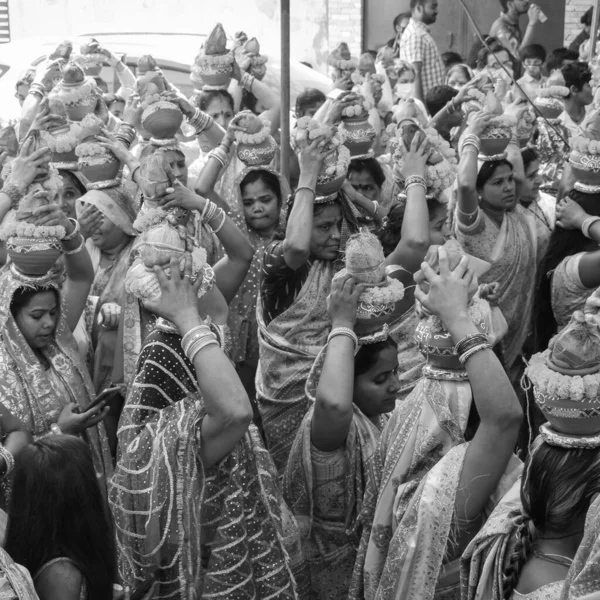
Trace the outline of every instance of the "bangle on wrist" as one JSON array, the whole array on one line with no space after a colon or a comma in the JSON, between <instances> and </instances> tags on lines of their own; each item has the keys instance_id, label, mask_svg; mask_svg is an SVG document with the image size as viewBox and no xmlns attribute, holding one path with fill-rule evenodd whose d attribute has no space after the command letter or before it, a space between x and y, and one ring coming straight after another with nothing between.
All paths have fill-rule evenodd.
<instances>
[{"instance_id":1,"label":"bangle on wrist","mask_svg":"<svg viewBox=\"0 0 600 600\"><path fill-rule=\"evenodd\" d=\"M213 158L218 161L223 168L225 168L227 164L228 158L227 154L221 147L217 147L212 150L208 153L208 158Z\"/></svg>"},{"instance_id":2,"label":"bangle on wrist","mask_svg":"<svg viewBox=\"0 0 600 600\"><path fill-rule=\"evenodd\" d=\"M313 200L316 196L316 190L308 186L301 186L297 188L295 192L295 195L297 195L299 191L304 190L308 191L309 192L313 195Z\"/></svg>"},{"instance_id":3,"label":"bangle on wrist","mask_svg":"<svg viewBox=\"0 0 600 600\"><path fill-rule=\"evenodd\" d=\"M254 76L250 75L248 72L244 72L241 77L240 80L240 84L246 91L251 92L252 92L252 87L255 80Z\"/></svg>"},{"instance_id":4,"label":"bangle on wrist","mask_svg":"<svg viewBox=\"0 0 600 600\"><path fill-rule=\"evenodd\" d=\"M348 327L336 327L331 330L328 336L327 341L328 345L332 338L339 336L344 336L349 338L353 341L354 345L354 354L358 353L359 345L358 338L354 330Z\"/></svg>"},{"instance_id":5,"label":"bangle on wrist","mask_svg":"<svg viewBox=\"0 0 600 600\"><path fill-rule=\"evenodd\" d=\"M4 446L0 444L0 455L4 460L6 464L6 468L4 474L0 478L3 479L8 478L14 469L15 461L13 454Z\"/></svg>"},{"instance_id":6,"label":"bangle on wrist","mask_svg":"<svg viewBox=\"0 0 600 600\"><path fill-rule=\"evenodd\" d=\"M217 216L218 218L219 214L223 217L222 218L221 222L216 228L209 224L209 225L213 231L213 233L218 234L221 230L226 222L227 216L224 210L223 210L219 208L220 212Z\"/></svg>"},{"instance_id":7,"label":"bangle on wrist","mask_svg":"<svg viewBox=\"0 0 600 600\"><path fill-rule=\"evenodd\" d=\"M474 346L469 349L459 356L460 363L464 365L468 360L470 358L477 353L483 350L491 349L491 344L487 343L481 343Z\"/></svg>"},{"instance_id":8,"label":"bangle on wrist","mask_svg":"<svg viewBox=\"0 0 600 600\"><path fill-rule=\"evenodd\" d=\"M11 202L11 209L17 210L19 203L23 196L23 195L16 185L11 183L6 183L3 187L1 191L8 196Z\"/></svg>"},{"instance_id":9,"label":"bangle on wrist","mask_svg":"<svg viewBox=\"0 0 600 600\"><path fill-rule=\"evenodd\" d=\"M600 216L588 216L583 222L581 226L581 232L586 238L591 239L589 231L590 228L595 222L600 221Z\"/></svg>"},{"instance_id":10,"label":"bangle on wrist","mask_svg":"<svg viewBox=\"0 0 600 600\"><path fill-rule=\"evenodd\" d=\"M83 249L85 245L85 239L80 234L80 242L78 246L74 249L70 250L67 250L63 248L63 254L67 256L73 255L81 252Z\"/></svg>"},{"instance_id":11,"label":"bangle on wrist","mask_svg":"<svg viewBox=\"0 0 600 600\"><path fill-rule=\"evenodd\" d=\"M47 90L46 91L46 86L41 83L33 82L30 86L29 91L28 93L39 97L42 99L46 96Z\"/></svg>"},{"instance_id":12,"label":"bangle on wrist","mask_svg":"<svg viewBox=\"0 0 600 600\"><path fill-rule=\"evenodd\" d=\"M459 355L464 354L468 350L483 343L487 343L488 339L486 335L482 333L476 333L467 335L457 342L454 348L455 354Z\"/></svg>"},{"instance_id":13,"label":"bangle on wrist","mask_svg":"<svg viewBox=\"0 0 600 600\"><path fill-rule=\"evenodd\" d=\"M375 219L377 216L379 209L379 204L377 201L373 201L374 211L372 217L372 219Z\"/></svg>"},{"instance_id":14,"label":"bangle on wrist","mask_svg":"<svg viewBox=\"0 0 600 600\"><path fill-rule=\"evenodd\" d=\"M218 214L219 208L216 204L209 200L207 200L203 210L200 217L202 223L208 224Z\"/></svg>"},{"instance_id":15,"label":"bangle on wrist","mask_svg":"<svg viewBox=\"0 0 600 600\"><path fill-rule=\"evenodd\" d=\"M67 242L73 240L80 232L80 225L78 221L72 218L67 219L74 225L74 228L71 233L66 235L62 238L62 242Z\"/></svg>"}]
</instances>

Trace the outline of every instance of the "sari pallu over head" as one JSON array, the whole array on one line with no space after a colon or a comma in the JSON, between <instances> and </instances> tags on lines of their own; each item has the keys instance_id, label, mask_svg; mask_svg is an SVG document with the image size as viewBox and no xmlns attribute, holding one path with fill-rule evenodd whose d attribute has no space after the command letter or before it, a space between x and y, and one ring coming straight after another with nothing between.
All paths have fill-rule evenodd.
<instances>
[{"instance_id":1,"label":"sari pallu over head","mask_svg":"<svg viewBox=\"0 0 600 600\"><path fill-rule=\"evenodd\" d=\"M241 231L245 232L247 237L255 251L249 270L236 295L229 305L229 315L228 324L230 328L232 340L234 340L232 358L235 363L239 363L248 360L254 363L258 362L258 328L256 320L256 304L259 293L260 273L265 248L272 241L272 237L264 237L248 227L243 210L242 191L241 187L244 180L250 173L264 171L276 176L279 182L280 198L280 207L279 228L283 228L286 220L286 202L290 194L290 189L287 180L276 170L267 166L247 167L236 179L235 186L237 197L237 205L236 210L229 210L229 215Z\"/></svg>"},{"instance_id":2,"label":"sari pallu over head","mask_svg":"<svg viewBox=\"0 0 600 600\"><path fill-rule=\"evenodd\" d=\"M257 399L265 433L267 446L281 476L285 468L293 440L309 407L305 391L306 382L314 361L325 344L330 328L330 321L327 311L326 301L331 289L331 282L340 262L314 260L305 283L291 306L267 324L261 302L257 301L257 315L260 358L256 379ZM340 248L340 257L343 253L348 236L358 230L357 210L341 191L324 201L329 202L337 201L341 204L343 217Z\"/></svg>"},{"instance_id":3,"label":"sari pallu over head","mask_svg":"<svg viewBox=\"0 0 600 600\"><path fill-rule=\"evenodd\" d=\"M314 519L314 484L311 448L311 428L316 392L327 350L325 346L314 363L306 388L306 393L310 403L310 407L295 437L283 479L283 494L298 524L311 582L312 593L317 597L344 600L348 597L348 588L362 531L361 513L365 488L374 476L372 459L379 441L380 431L354 404L354 413L344 448L347 467L343 486L346 494L338 500L346 509L346 522L334 522L321 515L319 519Z\"/></svg>"},{"instance_id":4,"label":"sari pallu over head","mask_svg":"<svg viewBox=\"0 0 600 600\"><path fill-rule=\"evenodd\" d=\"M124 293L122 304L122 317L118 336L117 353L112 381L130 386L136 375L137 363L144 341L155 326L155 317L148 312L132 293ZM136 219L133 225L138 234L134 242L130 255L129 266L133 264L138 255L137 246L144 241L144 232L152 226L164 221L168 214L159 207L158 201L170 183L164 167L159 169L152 180L146 181L146 188L156 193L150 198L145 198L140 188L139 193L142 203ZM208 265L214 265L222 255L218 240L210 227L203 223L197 210L192 212L186 224L189 235L194 241L194 246L206 250ZM156 157L169 151L184 153L177 141L173 140L163 145L152 143L145 145L140 156L141 161Z\"/></svg>"},{"instance_id":5,"label":"sari pallu over head","mask_svg":"<svg viewBox=\"0 0 600 600\"><path fill-rule=\"evenodd\" d=\"M200 428L205 414L193 367L182 352L180 335L166 332L160 326L147 339L140 357L138 373L131 388L122 415L118 434L120 454L109 492L109 499L116 523L121 576L127 584L137 588L158 568L159 587L156 598L212 598L257 597L297 598L302 596L294 581L302 581L302 563L296 524L281 497L273 464L253 424L231 453L217 465L205 472L199 458L201 441Z\"/></svg>"},{"instance_id":6,"label":"sari pallu over head","mask_svg":"<svg viewBox=\"0 0 600 600\"><path fill-rule=\"evenodd\" d=\"M51 424L56 423L64 407L72 401L83 411L89 406L95 396L92 381L79 355L76 342L64 319L64 305L61 295L62 270L58 268L41 278L28 277L20 273L11 265L3 267L0 277L0 401L6 408L23 421L34 436L38 437L49 433ZM55 290L61 302L60 312L52 340L42 351L50 364L48 371L44 368L24 338L10 310L14 294L20 287L38 291ZM81 436L89 443L101 489L105 487L105 479L112 471L112 463L103 424L88 428Z\"/></svg>"},{"instance_id":7,"label":"sari pallu over head","mask_svg":"<svg viewBox=\"0 0 600 600\"><path fill-rule=\"evenodd\" d=\"M94 313L85 318L94 349L94 360L92 376L97 394L112 384L113 369L118 341L118 331L104 328L98 321L97 317L102 306L107 303L115 303L121 306L125 297L124 283L130 260L130 256L137 231L132 227L136 215L132 202L120 187L101 190L88 191L77 203L78 215L86 204L92 205L106 218L130 237L129 241L107 267L101 267L102 252L88 239L87 245L95 272L95 277L90 294Z\"/></svg>"},{"instance_id":8,"label":"sari pallu over head","mask_svg":"<svg viewBox=\"0 0 600 600\"><path fill-rule=\"evenodd\" d=\"M445 369L428 364L423 368L423 376L407 399L396 407L382 435L378 450L374 457L376 477L373 486L366 490L363 510L364 530L357 556L349 599L385 600L409 598L434 599L453 525L455 497L466 449L465 437L472 403L472 393L465 371ZM498 327L487 302L475 299L469 310L472 320L493 340ZM443 578L448 581L447 598L459 598L458 577L449 575ZM507 477L512 485L514 467L509 467ZM499 488L506 488L506 482L502 481Z\"/></svg>"}]
</instances>

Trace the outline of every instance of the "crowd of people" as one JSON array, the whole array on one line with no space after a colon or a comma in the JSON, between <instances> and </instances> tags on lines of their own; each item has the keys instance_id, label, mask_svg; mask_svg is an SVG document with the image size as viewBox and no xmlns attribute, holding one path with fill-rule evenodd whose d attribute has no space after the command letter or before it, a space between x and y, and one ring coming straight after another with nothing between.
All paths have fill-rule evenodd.
<instances>
[{"instance_id":1,"label":"crowd of people","mask_svg":"<svg viewBox=\"0 0 600 600\"><path fill-rule=\"evenodd\" d=\"M600 599L600 62L592 53L589 14L577 48L549 49L530 42L546 18L529 0L500 0L502 14L470 59L439 51L428 27L437 20L437 0L411 0L409 12L394 19L395 36L383 48L354 57L343 43L328 56L332 90L305 89L296 97L290 140L280 136L280 95L262 80L270 67L257 40L239 32L232 41L217 23L194 59L190 76L196 91L189 99L169 81L152 56L143 56L135 73L94 38L76 49L69 41L19 78L15 92L22 117L1 130L0 241L0 598L27 600L191 599L464 600L595 600ZM117 71L119 89L109 91L100 73L107 64ZM525 34L518 22L527 13Z\"/></svg>"}]
</instances>

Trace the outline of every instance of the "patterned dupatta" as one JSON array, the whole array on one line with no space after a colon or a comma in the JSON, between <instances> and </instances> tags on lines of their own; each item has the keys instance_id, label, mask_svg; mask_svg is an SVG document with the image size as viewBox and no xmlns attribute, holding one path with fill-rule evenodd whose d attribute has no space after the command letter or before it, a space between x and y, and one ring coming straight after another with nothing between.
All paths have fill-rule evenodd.
<instances>
[{"instance_id":1,"label":"patterned dupatta","mask_svg":"<svg viewBox=\"0 0 600 600\"><path fill-rule=\"evenodd\" d=\"M230 328L232 340L234 339L232 360L236 363L249 361L255 365L258 361L258 347L257 343L258 329L256 318L256 307L260 283L260 274L265 249L272 241L272 237L264 237L247 226L243 211L241 184L247 175L254 171L266 171L277 177L279 181L281 204L279 223L280 229L284 226L286 218L286 201L290 194L289 184L283 176L271 167L260 166L246 168L237 177L235 181L236 205L227 212L241 231L245 233L255 251L249 270L236 295L229 306L229 317L228 324Z\"/></svg>"},{"instance_id":2,"label":"patterned dupatta","mask_svg":"<svg viewBox=\"0 0 600 600\"><path fill-rule=\"evenodd\" d=\"M363 524L361 518L364 493L374 476L373 461L381 433L377 427L354 405L354 413L344 448L347 468L343 482L344 497L331 501L336 505L340 504L346 508L346 518L344 523L327 521L325 514L318 519L314 519L314 479L311 449L311 429L316 391L326 354L326 346L316 360L307 383L307 394L312 405L302 423L293 443L283 481L283 494L297 520L310 575L312 592L319 598L327 598L331 600L347 600L348 588L362 531ZM385 422L388 415L383 415Z\"/></svg>"},{"instance_id":3,"label":"patterned dupatta","mask_svg":"<svg viewBox=\"0 0 600 600\"><path fill-rule=\"evenodd\" d=\"M38 600L38 596L35 590L33 582L29 573L25 568L15 563L9 555L4 550L0 548L0 599L13 600Z\"/></svg>"},{"instance_id":4,"label":"patterned dupatta","mask_svg":"<svg viewBox=\"0 0 600 600\"><path fill-rule=\"evenodd\" d=\"M502 342L507 366L511 367L518 357L527 336L533 301L531 287L535 281L537 244L535 231L522 206L518 205L514 211L506 212L500 228L481 210L476 222L468 226L458 224L457 236L466 252L491 263L491 269L480 278L480 283L490 283L497 282L499 286L496 302L508 324L508 332ZM482 219L485 220L486 237L492 228L498 229L497 237L491 255L481 247L481 234L478 234Z\"/></svg>"},{"instance_id":5,"label":"patterned dupatta","mask_svg":"<svg viewBox=\"0 0 600 600\"><path fill-rule=\"evenodd\" d=\"M599 591L600 587L600 497L597 497L588 510L584 531L584 535L566 579L561 600L585 600L588 594Z\"/></svg>"},{"instance_id":6,"label":"patterned dupatta","mask_svg":"<svg viewBox=\"0 0 600 600\"><path fill-rule=\"evenodd\" d=\"M505 565L509 560L516 542L515 535L518 529L521 518L522 506L520 496L521 479L519 478L494 510L481 530L471 542L461 557L461 582L463 593L463 600L503 600L503 573Z\"/></svg>"},{"instance_id":7,"label":"patterned dupatta","mask_svg":"<svg viewBox=\"0 0 600 600\"><path fill-rule=\"evenodd\" d=\"M130 255L133 247L134 238L122 249L111 264L104 268L100 266L101 256L99 249L88 240L87 247L94 266L95 276L90 295L98 300L94 304L94 313L88 321L90 328L90 336L94 344L94 361L92 377L97 394L112 384L112 379L115 356L118 340L118 331L106 329L97 323L97 315L101 307L107 303L115 303L121 306L125 295L124 282L130 263Z\"/></svg>"},{"instance_id":8,"label":"patterned dupatta","mask_svg":"<svg viewBox=\"0 0 600 600\"><path fill-rule=\"evenodd\" d=\"M270 598L294 599L302 596L304 574L297 526L282 498L274 466L253 424L231 453L217 465L205 472L198 457L201 442L200 427L205 413L193 367L182 352L179 335L156 329L147 339L140 356L139 369L123 410L118 434L120 453L109 491L109 500L116 521L121 575L125 583L137 588L157 568L160 585L156 598Z\"/></svg>"},{"instance_id":9,"label":"patterned dupatta","mask_svg":"<svg viewBox=\"0 0 600 600\"><path fill-rule=\"evenodd\" d=\"M267 445L278 471L282 475L287 463L294 438L309 408L310 404L305 392L305 386L312 366L321 349L325 346L330 327L326 304L326 300L330 292L334 269L333 262L316 260L312 265L306 281L295 301L289 308L266 325L261 302L257 302L257 318L259 329L260 360L256 378L257 400L263 423Z\"/></svg>"},{"instance_id":10,"label":"patterned dupatta","mask_svg":"<svg viewBox=\"0 0 600 600\"><path fill-rule=\"evenodd\" d=\"M155 326L155 317L147 311L133 294L124 292L122 303L122 313L123 317L120 322L112 377L113 383L122 384L129 388L132 384L137 372L138 359L146 338ZM192 211L192 216L188 224L188 228L194 240L194 245L205 249L207 253L207 263L211 266L216 263L219 252L217 246L218 240L210 228L202 223L198 211ZM138 236L130 252L130 267L134 262L136 258L136 247L142 236Z\"/></svg>"},{"instance_id":11,"label":"patterned dupatta","mask_svg":"<svg viewBox=\"0 0 600 600\"><path fill-rule=\"evenodd\" d=\"M472 392L465 372L447 372L426 366L422 377L405 401L397 405L382 435L379 447L374 459L375 477L372 485L366 490L362 517L365 524L354 570L349 596L350 600L400 600L406 598L433 599L439 591L439 598L460 598L458 572L453 582L446 572L442 578L449 583L442 590L435 589L443 569L447 546L454 526L454 504L467 446L464 438L472 402ZM500 497L518 475L515 464L510 464L503 479L498 486ZM487 323L485 331L493 332L492 314L487 303L479 303L480 317Z\"/></svg>"},{"instance_id":12,"label":"patterned dupatta","mask_svg":"<svg viewBox=\"0 0 600 600\"><path fill-rule=\"evenodd\" d=\"M36 280L19 274L11 267L5 267L0 277L0 402L27 425L33 435L39 437L49 433L51 424L56 423L61 412L68 403L74 402L83 410L90 404L95 395L90 377L80 357L76 342L65 321L63 304L54 335L54 340L42 351L50 364L50 369L46 370L35 355L20 331L10 311L11 301L17 289L24 287L42 290L55 289L60 295L60 286L56 277L42 286L36 286ZM86 430L82 437L89 442L100 486L105 490L105 480L113 470L104 427L102 423Z\"/></svg>"}]
</instances>

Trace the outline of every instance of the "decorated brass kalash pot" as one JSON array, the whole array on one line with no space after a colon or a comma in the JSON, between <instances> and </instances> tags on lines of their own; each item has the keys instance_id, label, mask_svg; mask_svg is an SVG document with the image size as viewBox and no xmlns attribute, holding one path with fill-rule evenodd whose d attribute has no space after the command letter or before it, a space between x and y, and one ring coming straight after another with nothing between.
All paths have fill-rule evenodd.
<instances>
[{"instance_id":1,"label":"decorated brass kalash pot","mask_svg":"<svg viewBox=\"0 0 600 600\"><path fill-rule=\"evenodd\" d=\"M351 158L364 158L372 156L371 148L375 140L376 136L375 130L369 121L369 112L374 106L372 102L357 94L354 94L344 99L349 102L352 101L351 105L345 107L342 112L340 131L344 137L344 144L350 152Z\"/></svg>"},{"instance_id":2,"label":"decorated brass kalash pot","mask_svg":"<svg viewBox=\"0 0 600 600\"><path fill-rule=\"evenodd\" d=\"M76 63L72 61L65 66L62 74L62 78L52 90L48 96L50 103L57 97L63 104L66 115L70 121L80 122L85 116L94 112L101 94L94 80L90 77L86 77L82 68Z\"/></svg>"},{"instance_id":3,"label":"decorated brass kalash pot","mask_svg":"<svg viewBox=\"0 0 600 600\"><path fill-rule=\"evenodd\" d=\"M111 151L100 145L97 138L101 135L104 124L99 118L92 114L87 114L81 122L81 142L76 149L78 160L78 169L87 181L86 186L88 190L101 189L113 187L119 184L121 180L119 173L121 168L121 163Z\"/></svg>"},{"instance_id":4,"label":"decorated brass kalash pot","mask_svg":"<svg viewBox=\"0 0 600 600\"><path fill-rule=\"evenodd\" d=\"M341 189L346 177L351 158L349 150L343 143L343 138L335 127L315 121L309 117L302 117L298 121L291 140L292 147L298 151L298 143L303 140L310 141L320 137L324 137L323 146L324 151L332 148L333 152L326 157L322 168L317 178L316 192L317 198L315 203L332 201Z\"/></svg>"}]
</instances>

